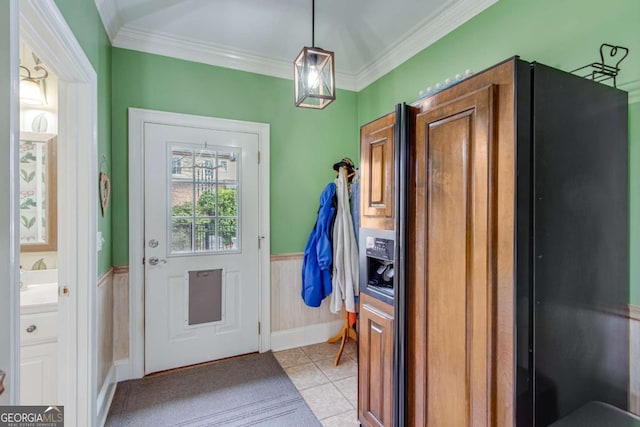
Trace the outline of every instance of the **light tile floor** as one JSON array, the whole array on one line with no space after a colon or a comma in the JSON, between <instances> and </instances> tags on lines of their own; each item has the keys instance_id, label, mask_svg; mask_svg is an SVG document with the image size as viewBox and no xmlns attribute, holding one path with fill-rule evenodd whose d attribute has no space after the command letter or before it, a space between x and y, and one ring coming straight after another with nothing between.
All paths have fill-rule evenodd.
<instances>
[{"instance_id":1,"label":"light tile floor","mask_svg":"<svg viewBox=\"0 0 640 427\"><path fill-rule=\"evenodd\" d=\"M322 425L326 427L339 427L360 426L357 417L357 369L356 344L350 341L345 347L338 367L334 366L334 361L340 345L323 343L276 352L274 355L290 378Z\"/></svg>"}]
</instances>

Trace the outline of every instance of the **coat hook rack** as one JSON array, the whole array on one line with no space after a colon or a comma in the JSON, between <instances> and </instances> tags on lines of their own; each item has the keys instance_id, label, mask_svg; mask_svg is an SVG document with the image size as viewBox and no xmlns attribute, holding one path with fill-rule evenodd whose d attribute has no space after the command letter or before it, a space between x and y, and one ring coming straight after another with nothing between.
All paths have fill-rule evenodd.
<instances>
[{"instance_id":1,"label":"coat hook rack","mask_svg":"<svg viewBox=\"0 0 640 427\"><path fill-rule=\"evenodd\" d=\"M328 343L333 343L340 342L340 346L333 365L338 366L346 344L350 340L356 343L358 339L356 329L353 328L356 323L356 313L351 313L346 310L346 306L343 309L343 325L337 335L327 340ZM338 162L333 165L333 169L337 175L342 167L344 168L348 187L356 175L357 170L352 160L348 157L344 157Z\"/></svg>"},{"instance_id":2,"label":"coat hook rack","mask_svg":"<svg viewBox=\"0 0 640 427\"><path fill-rule=\"evenodd\" d=\"M594 62L583 66L571 71L571 73L587 78L597 82L604 82L609 80L613 80L613 87L617 87L616 77L620 71L619 64L627 57L629 52L628 48L620 46L616 46L604 43L600 47L599 51L600 55L600 62ZM609 48L608 55L604 55L607 49ZM604 61L606 56L609 61ZM615 64L612 63L616 60Z\"/></svg>"},{"instance_id":3,"label":"coat hook rack","mask_svg":"<svg viewBox=\"0 0 640 427\"><path fill-rule=\"evenodd\" d=\"M338 162L333 165L333 169L337 175L341 167L345 168L347 178L347 182L350 184L353 178L356 174L356 169L354 163L349 157L345 157Z\"/></svg>"}]
</instances>

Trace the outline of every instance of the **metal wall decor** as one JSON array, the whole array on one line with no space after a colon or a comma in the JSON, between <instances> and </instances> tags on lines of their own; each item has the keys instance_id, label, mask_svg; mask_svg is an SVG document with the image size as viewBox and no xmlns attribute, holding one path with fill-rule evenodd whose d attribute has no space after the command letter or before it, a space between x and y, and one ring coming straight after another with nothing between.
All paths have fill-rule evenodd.
<instances>
[{"instance_id":1,"label":"metal wall decor","mask_svg":"<svg viewBox=\"0 0 640 427\"><path fill-rule=\"evenodd\" d=\"M612 79L613 87L617 87L616 77L620 71L619 65L628 55L629 51L626 47L610 45L604 42L600 47L599 51L600 55L600 62L594 62L583 66L571 71L571 73L587 78L597 82L605 82ZM608 54L605 54L608 50ZM607 60L605 62L605 56Z\"/></svg>"},{"instance_id":2,"label":"metal wall decor","mask_svg":"<svg viewBox=\"0 0 640 427\"><path fill-rule=\"evenodd\" d=\"M106 216L106 212L110 201L111 185L110 179L108 174L109 170L106 157L103 153L100 165L99 182L99 195L101 210L102 217Z\"/></svg>"}]
</instances>

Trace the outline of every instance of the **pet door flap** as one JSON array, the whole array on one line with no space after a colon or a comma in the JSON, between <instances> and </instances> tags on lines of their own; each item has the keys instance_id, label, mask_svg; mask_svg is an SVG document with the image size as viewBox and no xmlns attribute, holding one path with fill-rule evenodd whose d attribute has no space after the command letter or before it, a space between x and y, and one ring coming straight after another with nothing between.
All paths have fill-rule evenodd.
<instances>
[{"instance_id":1,"label":"pet door flap","mask_svg":"<svg viewBox=\"0 0 640 427\"><path fill-rule=\"evenodd\" d=\"M194 325L215 322L222 320L222 269L212 269L210 270L188 271L188 325Z\"/></svg>"}]
</instances>

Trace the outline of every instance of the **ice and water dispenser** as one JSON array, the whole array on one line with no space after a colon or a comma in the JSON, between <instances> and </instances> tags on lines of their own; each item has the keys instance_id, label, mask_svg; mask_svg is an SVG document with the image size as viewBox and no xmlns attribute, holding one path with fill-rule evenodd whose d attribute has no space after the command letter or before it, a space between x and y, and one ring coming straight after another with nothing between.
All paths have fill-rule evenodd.
<instances>
[{"instance_id":1,"label":"ice and water dispenser","mask_svg":"<svg viewBox=\"0 0 640 427\"><path fill-rule=\"evenodd\" d=\"M395 253L395 232L386 230L377 230L362 228L359 235L360 245L360 270L361 284L360 291L382 300L392 305L395 294L395 267L394 263Z\"/></svg>"}]
</instances>

